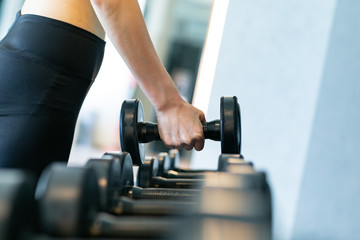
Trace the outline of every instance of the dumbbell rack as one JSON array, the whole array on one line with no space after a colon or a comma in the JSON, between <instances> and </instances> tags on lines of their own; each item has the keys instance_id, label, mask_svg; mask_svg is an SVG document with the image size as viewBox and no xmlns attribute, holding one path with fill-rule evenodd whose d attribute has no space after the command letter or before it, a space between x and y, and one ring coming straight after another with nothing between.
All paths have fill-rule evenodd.
<instances>
[{"instance_id":1,"label":"dumbbell rack","mask_svg":"<svg viewBox=\"0 0 360 240\"><path fill-rule=\"evenodd\" d=\"M169 171L195 175L199 172L200 185L193 185L188 188L158 188L154 186L134 186L132 180L132 161L129 155L121 153L107 153L100 159L91 159L85 168L68 168L60 165L45 170L36 187L36 195L38 202L34 202L33 194L36 183L29 175L19 171L0 170L0 205L8 204L10 214L6 215L0 210L0 239L30 239L39 240L64 239L70 237L74 239L131 239L202 239L206 240L231 239L271 239L271 196L265 173L256 171L251 163L244 160L238 155L219 155L219 169L215 171L207 171L203 172L180 169L176 166L178 156L172 151L166 161L171 159L170 164L165 163L163 158L167 153L161 153L155 158L149 158L151 163L157 166L152 166L153 178L165 176ZM81 211L80 218L84 215L96 215L89 218L96 219L90 224L84 220L80 220L76 223L69 221L61 222L61 219L75 219L76 211ZM77 184L75 179L82 180L80 192L72 191L67 192L59 185L70 187ZM80 193L88 199L83 201L81 205L73 204L71 198ZM78 209L87 206L96 206L93 202L96 197L98 201L98 209ZM66 173L69 178L59 180L66 171L73 173ZM173 181L192 180L185 178L172 178ZM104 168L94 162L108 163ZM107 179L96 177L100 175L107 176ZM122 186L115 185L122 181ZM40 218L39 225L35 220Z\"/></svg>"}]
</instances>

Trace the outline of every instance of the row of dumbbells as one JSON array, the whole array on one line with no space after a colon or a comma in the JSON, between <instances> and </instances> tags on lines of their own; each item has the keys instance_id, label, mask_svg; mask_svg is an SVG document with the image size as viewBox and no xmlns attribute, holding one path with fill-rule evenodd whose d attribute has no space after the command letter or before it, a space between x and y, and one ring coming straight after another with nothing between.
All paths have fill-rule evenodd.
<instances>
[{"instance_id":1,"label":"row of dumbbells","mask_svg":"<svg viewBox=\"0 0 360 240\"><path fill-rule=\"evenodd\" d=\"M3 187L0 193L0 226L0 239L45 239L72 237L108 237L181 239L271 239L271 197L264 173L255 171L251 163L247 162L240 156L241 137L240 109L236 97L222 97L220 103L220 119L207 123L203 123L204 137L221 142L221 153L217 171L185 170L178 167L179 159L178 150L172 150L168 153L161 153L156 157L145 157L145 143L160 139L156 124L143 122L143 112L140 100L124 101L120 117L120 136L122 149L129 153L106 153L101 159L90 159L84 168L69 168L61 164L53 164L46 169L37 184L27 174L17 171L7 172L0 180ZM133 165L139 165L138 173L134 185ZM1 212L1 206L8 206L7 211ZM36 188L36 202L33 197Z\"/></svg>"},{"instance_id":2,"label":"row of dumbbells","mask_svg":"<svg viewBox=\"0 0 360 240\"><path fill-rule=\"evenodd\" d=\"M37 184L31 176L21 171L2 170L0 176L0 239L51 239L62 237L102 237L201 239L271 239L271 197L264 173L255 171L251 163L245 161L238 155L220 155L218 171L187 171L177 168L178 154L174 149L170 154L161 153L158 158L148 158L138 171L137 180L139 186L134 186L132 162L130 155L126 153L107 153L100 159L90 159L84 168L70 168L60 164L52 164L42 174Z\"/></svg>"}]
</instances>

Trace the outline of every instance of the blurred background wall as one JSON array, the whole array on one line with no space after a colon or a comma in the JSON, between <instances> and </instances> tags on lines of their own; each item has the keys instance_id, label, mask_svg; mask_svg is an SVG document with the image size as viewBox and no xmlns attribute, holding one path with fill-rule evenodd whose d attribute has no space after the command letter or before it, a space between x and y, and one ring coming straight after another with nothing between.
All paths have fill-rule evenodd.
<instances>
[{"instance_id":1,"label":"blurred background wall","mask_svg":"<svg viewBox=\"0 0 360 240\"><path fill-rule=\"evenodd\" d=\"M358 152L360 148L360 81L359 77L360 61L360 27L359 2L354 0L334 1L323 0L301 1L230 0L227 13L209 104L207 119L213 119L219 116L219 97L223 95L238 95L242 110L243 145L242 152L247 159L254 161L256 168L266 170L272 188L274 213L274 239L358 239L360 212L357 199L360 195L359 161ZM207 141L204 151L193 155L192 167L216 167L216 156L220 150L219 144Z\"/></svg>"},{"instance_id":2,"label":"blurred background wall","mask_svg":"<svg viewBox=\"0 0 360 240\"><path fill-rule=\"evenodd\" d=\"M247 159L254 161L256 167L266 171L272 188L274 213L274 236L278 239L290 239L295 217L304 168L306 162L318 97L332 24L335 1L314 1L310 2L296 1L243 1L230 0L210 99L207 118L213 119L219 116L219 98L223 95L235 95L239 97L242 115L242 135L243 139L242 152ZM216 166L216 156L220 150L219 144L208 141L203 152L194 154L193 167L200 167L206 165Z\"/></svg>"},{"instance_id":3,"label":"blurred background wall","mask_svg":"<svg viewBox=\"0 0 360 240\"><path fill-rule=\"evenodd\" d=\"M225 95L237 95L241 106L243 138L242 152L247 159L254 161L255 167L267 172L273 195L274 219L274 239L358 239L360 212L357 199L360 195L359 158L357 153L360 148L360 14L360 2L353 0L275 1L255 0L215 0L209 28L207 26L213 1L201 0L196 1L184 0L140 1L150 33L160 57L171 74L185 98L207 112L207 120L219 119L219 98ZM83 106L79 119L69 164L81 165L90 157L95 157L107 150L119 150L118 120L121 103L125 98L138 97L144 101L146 119L153 121L155 117L152 109L135 83L125 65L108 40L103 67ZM219 144L207 140L203 152L184 153L187 159L191 159L191 166L197 168L215 168L220 150ZM4 35L22 4L22 0L1 0L0 5L0 35ZM158 145L151 149L162 149Z\"/></svg>"},{"instance_id":4,"label":"blurred background wall","mask_svg":"<svg viewBox=\"0 0 360 240\"><path fill-rule=\"evenodd\" d=\"M2 39L15 19L16 15L16 14L21 8L23 4L24 0L0 0L0 39Z\"/></svg>"}]
</instances>

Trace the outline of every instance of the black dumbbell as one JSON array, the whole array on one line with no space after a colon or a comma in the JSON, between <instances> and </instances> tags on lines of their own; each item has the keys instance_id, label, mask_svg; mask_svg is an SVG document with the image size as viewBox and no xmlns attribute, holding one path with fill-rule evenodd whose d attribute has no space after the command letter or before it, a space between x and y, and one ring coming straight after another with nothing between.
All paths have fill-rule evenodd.
<instances>
[{"instance_id":1,"label":"black dumbbell","mask_svg":"<svg viewBox=\"0 0 360 240\"><path fill-rule=\"evenodd\" d=\"M202 179L178 178L166 178L161 176L162 173L158 174L159 168L159 159L154 157L146 157L144 162L141 166L140 164L137 175L137 182L138 186L145 188L151 187L170 188L181 188L192 189L201 188L203 181Z\"/></svg>"},{"instance_id":2,"label":"black dumbbell","mask_svg":"<svg viewBox=\"0 0 360 240\"><path fill-rule=\"evenodd\" d=\"M127 100L123 102L121 109L119 131L120 129L120 141L122 150L130 153L132 157L134 165L141 165L145 159L145 148L144 144L156 140L160 140L157 124L143 121L144 118L142 104L140 100L137 99L133 100ZM204 138L217 141L221 141L221 153L228 153L239 154L241 149L241 130L240 109L236 96L232 97L222 97L220 103L220 120L215 120L211 122L203 123Z\"/></svg>"},{"instance_id":3,"label":"black dumbbell","mask_svg":"<svg viewBox=\"0 0 360 240\"><path fill-rule=\"evenodd\" d=\"M242 173L220 173L213 177L205 179L201 200L199 204L199 213L198 218L187 226L189 235L182 236L183 239L200 240L210 239L213 234L221 235L225 239L229 239L233 240L238 239L240 235L245 239L260 240L268 240L272 239L272 213L271 192L267 182L265 173L256 171L250 168L242 168Z\"/></svg>"},{"instance_id":4,"label":"black dumbbell","mask_svg":"<svg viewBox=\"0 0 360 240\"><path fill-rule=\"evenodd\" d=\"M34 195L36 185L36 181L35 177L28 173L20 170L6 169L1 169L0 172L0 239L7 240L20 239L28 230L32 231L35 227L36 205Z\"/></svg>"},{"instance_id":5,"label":"black dumbbell","mask_svg":"<svg viewBox=\"0 0 360 240\"><path fill-rule=\"evenodd\" d=\"M216 174L218 171L197 172L195 173L178 172L170 170L170 159L167 153L160 153L157 158L151 157L146 157L144 163L140 166L139 166L137 178L139 186L144 188L151 187L174 188L202 188L203 178L206 176L211 176L211 174ZM222 154L219 158L219 171L229 171L235 172L233 167L237 166L236 167L240 169L239 174L242 168L246 169L248 168L253 169L253 166L251 162L247 162L240 158L240 155L232 155Z\"/></svg>"},{"instance_id":6,"label":"black dumbbell","mask_svg":"<svg viewBox=\"0 0 360 240\"><path fill-rule=\"evenodd\" d=\"M96 237L129 237L160 238L175 230L182 218L166 217L122 216L115 216L108 213L99 212L99 194L98 181L94 169L90 168L69 168L62 164L51 164L41 175L36 193L36 197L39 204L39 226L41 231L52 236L67 237L87 236Z\"/></svg>"},{"instance_id":7,"label":"black dumbbell","mask_svg":"<svg viewBox=\"0 0 360 240\"><path fill-rule=\"evenodd\" d=\"M211 171L227 171L223 169L222 168L222 163L219 162L223 162L226 164L227 160L226 159L230 158L239 159L240 163L244 159L243 155L239 154L228 154L224 153L219 156L219 159L218 166L217 170L201 169L184 169L179 167L180 165L180 153L178 149L170 149L168 153L168 155L170 159L170 169L179 172L198 173L206 172Z\"/></svg>"},{"instance_id":8,"label":"black dumbbell","mask_svg":"<svg viewBox=\"0 0 360 240\"><path fill-rule=\"evenodd\" d=\"M239 168L238 174L239 173L241 173L241 169L254 169L254 167L253 162L249 161L245 161L244 157L240 154L221 154L219 157L217 171L221 172L225 172L236 173Z\"/></svg>"},{"instance_id":9,"label":"black dumbbell","mask_svg":"<svg viewBox=\"0 0 360 240\"><path fill-rule=\"evenodd\" d=\"M170 161L170 170L171 170L182 173L200 173L216 171L220 172L224 172L228 171L227 167L231 165L241 164L245 162L243 155L239 154L225 154L227 153L220 154L218 162L218 166L216 170L202 169L184 169L179 167L180 163L180 154L178 149L173 149L169 150L168 154ZM248 163L252 165L254 164L251 162L245 161Z\"/></svg>"},{"instance_id":10,"label":"black dumbbell","mask_svg":"<svg viewBox=\"0 0 360 240\"><path fill-rule=\"evenodd\" d=\"M194 197L199 195L192 191L177 191L175 196L175 191L169 191L166 189L153 189L149 193L148 189L142 189L137 187L133 187L133 178L130 155L126 153L108 153L101 159L91 159L87 162L86 167L93 168L97 175L100 192L100 202L101 210L117 214L125 215L129 214L134 215L185 215L192 211L196 198ZM143 199L139 200L133 200L140 197L145 198L149 195L155 195L156 200ZM174 201L179 199L179 194L182 199L190 200L190 196L193 201ZM159 199L164 196L167 199ZM148 194L144 196L144 192ZM172 199L169 198L173 195ZM180 194L186 194L184 196Z\"/></svg>"},{"instance_id":11,"label":"black dumbbell","mask_svg":"<svg viewBox=\"0 0 360 240\"><path fill-rule=\"evenodd\" d=\"M209 171L208 169L184 169L179 167L180 163L180 153L178 149L170 149L168 153L168 155L170 159L170 165L169 169L177 172L196 173L201 173ZM209 170L212 171L217 171L215 170Z\"/></svg>"},{"instance_id":12,"label":"black dumbbell","mask_svg":"<svg viewBox=\"0 0 360 240\"><path fill-rule=\"evenodd\" d=\"M147 188L140 187L139 182L138 175L137 178L137 186L134 185L133 176L133 169L132 160L130 154L123 152L108 152L103 155L102 159L94 160L99 167L96 169L103 169L102 171L96 173L104 179L108 179L107 182L112 190L111 191L118 195L127 196L133 199L148 199L190 201L196 201L201 190L199 189L166 188L155 188L145 187ZM101 160L104 159L110 160L106 162ZM103 165L101 167L98 165Z\"/></svg>"},{"instance_id":13,"label":"black dumbbell","mask_svg":"<svg viewBox=\"0 0 360 240\"><path fill-rule=\"evenodd\" d=\"M211 171L193 170L187 170L181 169L181 171L177 171L177 168L172 168L172 160L173 160L168 153L164 152L157 154L157 156L158 168L156 176L160 176L166 178L178 178L193 179L197 179L202 178L204 174L211 172L215 172L215 170ZM173 149L176 150L178 149Z\"/></svg>"},{"instance_id":14,"label":"black dumbbell","mask_svg":"<svg viewBox=\"0 0 360 240\"><path fill-rule=\"evenodd\" d=\"M248 166L252 166L252 163L244 160L240 154L220 154L218 161L218 166L217 170L200 170L180 169L176 167L170 168L175 165L174 162L179 161L174 159L179 158L177 150L170 150L169 154L164 152L165 153L159 153L157 157L158 163L158 167L157 176L161 176L165 178L180 178L197 179L202 178L210 173L219 172L223 172L232 171L233 168L230 166L237 166L241 167Z\"/></svg>"},{"instance_id":15,"label":"black dumbbell","mask_svg":"<svg viewBox=\"0 0 360 240\"><path fill-rule=\"evenodd\" d=\"M177 172L169 169L171 164L170 163L171 161L167 153L160 153L157 158L150 157L146 157L145 162L139 167L138 174L138 185L145 188L148 187L179 188L194 188L201 187L202 181L203 183L203 178L219 171L228 171L235 172L234 166L240 169L253 168L253 164L251 162L247 162L240 158L240 155L228 154L221 154L219 157L219 162L218 171L190 172Z\"/></svg>"}]
</instances>

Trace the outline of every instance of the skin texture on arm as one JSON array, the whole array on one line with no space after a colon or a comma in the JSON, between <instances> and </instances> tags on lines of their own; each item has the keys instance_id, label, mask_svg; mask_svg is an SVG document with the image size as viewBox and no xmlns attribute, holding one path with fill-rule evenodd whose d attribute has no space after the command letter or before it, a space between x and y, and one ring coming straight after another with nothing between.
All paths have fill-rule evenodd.
<instances>
[{"instance_id":1,"label":"skin texture on arm","mask_svg":"<svg viewBox=\"0 0 360 240\"><path fill-rule=\"evenodd\" d=\"M91 0L94 10L107 34L117 50L124 60L145 93L155 107L159 128L160 135L164 143L169 147L183 147L188 150L192 149L201 150L204 145L204 140L201 121L205 121L205 117L202 111L197 109L182 99L178 92L176 87L160 60L154 48L150 38L140 9L137 0Z\"/></svg>"}]
</instances>

